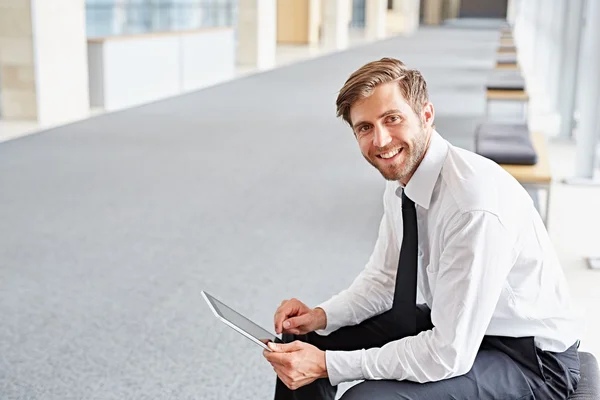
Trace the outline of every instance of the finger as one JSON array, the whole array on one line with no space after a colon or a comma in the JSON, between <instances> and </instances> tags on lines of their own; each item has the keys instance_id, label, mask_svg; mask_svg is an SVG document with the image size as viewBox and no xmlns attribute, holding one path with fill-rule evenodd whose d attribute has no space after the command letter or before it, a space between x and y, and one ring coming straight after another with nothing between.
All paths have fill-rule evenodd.
<instances>
[{"instance_id":1,"label":"finger","mask_svg":"<svg viewBox=\"0 0 600 400\"><path fill-rule=\"evenodd\" d=\"M274 317L274 325L276 333L278 334L282 333L283 328L282 325L283 321L287 319L291 315L295 315L298 311L294 311L294 307L292 302L288 300L285 300L276 311Z\"/></svg>"},{"instance_id":2,"label":"finger","mask_svg":"<svg viewBox=\"0 0 600 400\"><path fill-rule=\"evenodd\" d=\"M310 322L311 318L311 315L307 313L303 315L291 318L288 319L283 321L283 328L286 329L297 328L301 326L306 325Z\"/></svg>"},{"instance_id":3,"label":"finger","mask_svg":"<svg viewBox=\"0 0 600 400\"><path fill-rule=\"evenodd\" d=\"M287 301L288 300L284 300L281 304L276 311L274 315L274 324L275 332L278 334L282 333L282 323L285 318L284 314L285 314L284 308Z\"/></svg>"},{"instance_id":4,"label":"finger","mask_svg":"<svg viewBox=\"0 0 600 400\"><path fill-rule=\"evenodd\" d=\"M293 352L301 350L305 347L305 343L302 342L298 340L285 344L276 344L272 342L269 342L269 346L274 352L285 353Z\"/></svg>"},{"instance_id":5,"label":"finger","mask_svg":"<svg viewBox=\"0 0 600 400\"><path fill-rule=\"evenodd\" d=\"M286 365L287 361L287 357L285 353L275 352L276 351L271 352L265 351L264 357L272 364Z\"/></svg>"}]
</instances>

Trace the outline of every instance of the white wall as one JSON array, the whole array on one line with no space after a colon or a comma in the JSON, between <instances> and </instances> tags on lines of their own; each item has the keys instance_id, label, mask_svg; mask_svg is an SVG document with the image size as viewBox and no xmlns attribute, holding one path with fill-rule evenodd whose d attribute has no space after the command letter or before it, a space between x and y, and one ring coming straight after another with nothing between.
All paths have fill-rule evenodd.
<instances>
[{"instance_id":1,"label":"white wall","mask_svg":"<svg viewBox=\"0 0 600 400\"><path fill-rule=\"evenodd\" d=\"M103 54L104 64L104 107L107 111L114 110L179 94L180 70L179 41L177 36L154 37L149 36L145 38L108 40L104 42Z\"/></svg>"},{"instance_id":2,"label":"white wall","mask_svg":"<svg viewBox=\"0 0 600 400\"><path fill-rule=\"evenodd\" d=\"M215 30L206 32L201 35L186 35L181 37L182 61L182 75L181 90L185 91L194 90L221 82L233 78L235 71L235 46L232 30Z\"/></svg>"},{"instance_id":3,"label":"white wall","mask_svg":"<svg viewBox=\"0 0 600 400\"><path fill-rule=\"evenodd\" d=\"M177 32L156 35L152 34L89 40L90 96L93 106L103 108L108 111L116 110L157 100L219 83L233 78L235 70L235 46L233 30L228 28L201 30L195 32Z\"/></svg>"}]
</instances>

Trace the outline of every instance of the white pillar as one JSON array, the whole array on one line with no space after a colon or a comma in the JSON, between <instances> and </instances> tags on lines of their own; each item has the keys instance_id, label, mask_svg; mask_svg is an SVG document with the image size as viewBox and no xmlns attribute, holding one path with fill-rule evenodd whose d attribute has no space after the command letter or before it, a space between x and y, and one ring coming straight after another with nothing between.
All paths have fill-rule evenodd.
<instances>
[{"instance_id":1,"label":"white pillar","mask_svg":"<svg viewBox=\"0 0 600 400\"><path fill-rule=\"evenodd\" d=\"M370 39L383 39L386 35L386 22L387 4L387 0L366 0L365 8L366 36Z\"/></svg>"},{"instance_id":2,"label":"white pillar","mask_svg":"<svg viewBox=\"0 0 600 400\"><path fill-rule=\"evenodd\" d=\"M580 98L581 102L579 106L580 116L579 128L577 133L576 160L576 177L583 179L593 179L596 153L596 147L598 139L598 114L600 94L600 79L598 79L598 71L600 71L600 22L600 1L588 0L585 12L587 22L584 27L582 49L580 64L579 79L586 84L580 86L582 92Z\"/></svg>"},{"instance_id":3,"label":"white pillar","mask_svg":"<svg viewBox=\"0 0 600 400\"><path fill-rule=\"evenodd\" d=\"M569 0L569 5L566 10L565 17L565 28L563 38L561 44L562 48L561 63L560 90L559 102L560 124L559 137L564 139L571 138L574 127L574 114L575 108L580 54L582 30L581 26L584 8L584 0Z\"/></svg>"},{"instance_id":4,"label":"white pillar","mask_svg":"<svg viewBox=\"0 0 600 400\"><path fill-rule=\"evenodd\" d=\"M559 108L560 96L561 77L562 64L564 60L564 49L562 42L565 36L567 27L566 22L566 18L569 0L553 0L555 4L550 32L550 42L551 46L549 55L548 84L549 105L552 112L558 112Z\"/></svg>"},{"instance_id":5,"label":"white pillar","mask_svg":"<svg viewBox=\"0 0 600 400\"><path fill-rule=\"evenodd\" d=\"M440 25L442 21L442 10L443 4L442 0L424 0L423 4L424 10L424 23L427 25Z\"/></svg>"},{"instance_id":6,"label":"white pillar","mask_svg":"<svg viewBox=\"0 0 600 400\"><path fill-rule=\"evenodd\" d=\"M518 55L520 63L522 66L528 80L528 86L531 87L530 83L532 83L535 72L535 59L536 55L535 50L539 42L538 32L539 28L539 11L543 6L543 0L527 0L523 6L524 12L524 19L522 39L523 43Z\"/></svg>"},{"instance_id":7,"label":"white pillar","mask_svg":"<svg viewBox=\"0 0 600 400\"><path fill-rule=\"evenodd\" d=\"M553 0L543 0L543 2L538 0L537 5L536 31L534 52L532 88L535 93L537 110L543 113L547 113L549 108L548 97L548 57L550 45L550 29L552 22L553 4Z\"/></svg>"},{"instance_id":8,"label":"white pillar","mask_svg":"<svg viewBox=\"0 0 600 400\"><path fill-rule=\"evenodd\" d=\"M523 48L524 42L524 30L526 30L526 21L525 17L526 9L526 3L521 0L514 0L514 24L512 30L514 43L520 52Z\"/></svg>"},{"instance_id":9,"label":"white pillar","mask_svg":"<svg viewBox=\"0 0 600 400\"><path fill-rule=\"evenodd\" d=\"M338 50L344 49L348 46L349 36L350 9L349 4L351 0L324 0L324 11L322 24L323 30L322 39L324 48Z\"/></svg>"},{"instance_id":10,"label":"white pillar","mask_svg":"<svg viewBox=\"0 0 600 400\"><path fill-rule=\"evenodd\" d=\"M5 0L0 3L0 44L1 106L4 119L12 119L35 120L43 127L81 119L89 115L88 67L87 62L87 42L85 26L85 8L84 0L49 1L45 0Z\"/></svg>"},{"instance_id":11,"label":"white pillar","mask_svg":"<svg viewBox=\"0 0 600 400\"><path fill-rule=\"evenodd\" d=\"M419 25L419 19L420 0L393 0L391 13L388 10L388 20L387 29L393 33L401 33L406 35L414 33L417 29Z\"/></svg>"},{"instance_id":12,"label":"white pillar","mask_svg":"<svg viewBox=\"0 0 600 400\"><path fill-rule=\"evenodd\" d=\"M508 0L507 9L507 21L511 27L515 25L517 13L517 8L519 5L517 4L517 0Z\"/></svg>"},{"instance_id":13,"label":"white pillar","mask_svg":"<svg viewBox=\"0 0 600 400\"><path fill-rule=\"evenodd\" d=\"M255 66L259 69L268 69L274 67L275 63L276 43L276 0L239 0L238 7L238 47L237 51L238 63L245 65Z\"/></svg>"}]
</instances>

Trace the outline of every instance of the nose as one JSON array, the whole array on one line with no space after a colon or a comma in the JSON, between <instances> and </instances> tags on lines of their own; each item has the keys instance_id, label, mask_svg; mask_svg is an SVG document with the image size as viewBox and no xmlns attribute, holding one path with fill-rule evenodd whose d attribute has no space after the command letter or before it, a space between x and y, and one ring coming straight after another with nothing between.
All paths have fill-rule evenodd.
<instances>
[{"instance_id":1,"label":"nose","mask_svg":"<svg viewBox=\"0 0 600 400\"><path fill-rule=\"evenodd\" d=\"M392 141L392 139L389 133L385 127L375 126L374 128L373 141L373 145L376 147L384 147Z\"/></svg>"}]
</instances>

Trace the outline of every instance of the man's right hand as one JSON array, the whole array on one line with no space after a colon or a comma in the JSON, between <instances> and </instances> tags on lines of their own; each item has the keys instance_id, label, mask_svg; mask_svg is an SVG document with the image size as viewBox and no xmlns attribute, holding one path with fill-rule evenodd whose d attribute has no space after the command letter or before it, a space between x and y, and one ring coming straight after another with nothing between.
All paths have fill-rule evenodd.
<instances>
[{"instance_id":1,"label":"man's right hand","mask_svg":"<svg viewBox=\"0 0 600 400\"><path fill-rule=\"evenodd\" d=\"M324 310L320 308L311 309L297 299L292 299L283 301L275 313L274 320L275 330L277 334L288 333L299 335L308 333L317 330L325 328L327 323L326 315Z\"/></svg>"}]
</instances>

